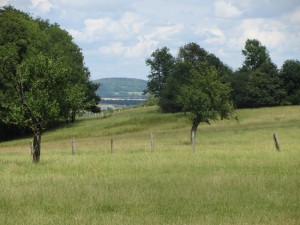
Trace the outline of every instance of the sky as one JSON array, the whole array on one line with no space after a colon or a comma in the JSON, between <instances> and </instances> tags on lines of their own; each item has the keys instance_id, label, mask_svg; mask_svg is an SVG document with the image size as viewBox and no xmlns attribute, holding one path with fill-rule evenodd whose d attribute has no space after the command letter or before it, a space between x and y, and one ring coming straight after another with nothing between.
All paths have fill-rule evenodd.
<instances>
[{"instance_id":1,"label":"sky","mask_svg":"<svg viewBox=\"0 0 300 225\"><path fill-rule=\"evenodd\" d=\"M300 59L300 0L294 0L83 0L0 0L0 6L11 5L18 9L40 18L47 19L52 23L58 23L60 27L71 34L75 42L82 50L86 65L90 71L92 80L111 77L126 77L143 79L147 80L147 76L150 72L150 68L146 66L145 61L157 48L168 47L175 58L180 47L192 42L196 43L207 51L214 54L235 71L242 65L244 58L241 52L247 39L258 39L268 50L272 60L280 69L285 60L292 59Z\"/></svg>"}]
</instances>

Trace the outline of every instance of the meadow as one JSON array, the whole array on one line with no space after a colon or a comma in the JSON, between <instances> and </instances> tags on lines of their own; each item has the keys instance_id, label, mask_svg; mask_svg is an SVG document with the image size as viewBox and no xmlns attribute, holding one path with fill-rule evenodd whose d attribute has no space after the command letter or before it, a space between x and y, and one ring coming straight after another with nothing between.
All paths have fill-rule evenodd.
<instances>
[{"instance_id":1,"label":"meadow","mask_svg":"<svg viewBox=\"0 0 300 225\"><path fill-rule=\"evenodd\" d=\"M210 125L200 124L197 135L195 154L189 142L190 123L187 116L180 114L161 114L156 107L130 109L114 113L108 117L89 117L81 118L74 124L69 124L61 128L45 132L42 137L41 162L36 165L31 162L29 138L0 143L0 224L124 224L202 224L269 224L300 224L300 106L295 106L237 110L239 120L229 120L214 122ZM273 139L274 132L278 135L281 151L276 151ZM74 136L76 143L76 155L71 155L71 140ZM150 149L150 132L154 133L154 150ZM114 145L111 152L111 139Z\"/></svg>"}]
</instances>

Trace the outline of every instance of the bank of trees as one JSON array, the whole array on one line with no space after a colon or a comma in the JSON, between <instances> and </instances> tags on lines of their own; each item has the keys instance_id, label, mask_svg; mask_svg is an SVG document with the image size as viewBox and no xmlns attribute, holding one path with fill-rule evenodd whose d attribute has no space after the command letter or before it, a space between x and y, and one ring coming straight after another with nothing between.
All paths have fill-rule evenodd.
<instances>
[{"instance_id":1,"label":"bank of trees","mask_svg":"<svg viewBox=\"0 0 300 225\"><path fill-rule=\"evenodd\" d=\"M231 69L220 61L216 56L208 52L195 43L189 43L179 49L178 55L176 58L171 55L168 48L157 49L146 62L150 67L150 71L149 80L146 92L156 96L159 100L159 105L163 112L190 112L190 117L192 125L191 131L191 135L196 133L198 125L204 122L208 123L212 120L227 118L233 113L233 106L230 95L230 87L227 81L232 73Z\"/></svg>"},{"instance_id":2,"label":"bank of trees","mask_svg":"<svg viewBox=\"0 0 300 225\"><path fill-rule=\"evenodd\" d=\"M95 93L99 85L91 83L89 69L85 67L82 54L80 48L73 42L72 37L57 24L51 24L47 21L39 18L35 19L27 14L15 9L12 7L7 7L0 10L0 125L1 123L0 131L5 137L15 131L20 132L21 128L32 131L34 137L33 144L34 149L33 156L33 161L38 162L40 158L40 151L41 135L44 130L59 123L69 121L75 122L76 113L84 109L93 110L97 109L96 104L101 100Z\"/></svg>"},{"instance_id":3,"label":"bank of trees","mask_svg":"<svg viewBox=\"0 0 300 225\"><path fill-rule=\"evenodd\" d=\"M231 91L231 98L235 108L246 108L285 105L295 104L296 105L300 104L300 62L297 60L286 60L280 69L273 63L267 49L257 39L248 39L242 52L244 57L244 61L240 68L234 71L213 54L209 53L204 49L195 43L190 43L180 48L176 57L172 56L168 48L157 49L145 62L150 68L149 80L146 92L158 98L159 105L163 112L177 112L184 111L184 107L179 99L181 93L180 90L183 85L188 84L193 69L198 68L202 62L216 69L218 79L221 83L230 85Z\"/></svg>"},{"instance_id":4,"label":"bank of trees","mask_svg":"<svg viewBox=\"0 0 300 225\"><path fill-rule=\"evenodd\" d=\"M213 54L208 52L195 43L189 43L180 48L176 57L171 54L169 49L165 47L158 49L146 60L146 64L150 67L149 81L145 92L150 94L158 99L158 104L163 112L190 112L192 124L192 130L196 131L197 127L199 123L217 119L228 118L233 112L233 108L244 108L274 106L292 104L300 104L300 62L297 60L286 60L280 71L273 62L265 46L255 39L248 39L242 52L245 58L241 67L234 71Z\"/></svg>"}]
</instances>

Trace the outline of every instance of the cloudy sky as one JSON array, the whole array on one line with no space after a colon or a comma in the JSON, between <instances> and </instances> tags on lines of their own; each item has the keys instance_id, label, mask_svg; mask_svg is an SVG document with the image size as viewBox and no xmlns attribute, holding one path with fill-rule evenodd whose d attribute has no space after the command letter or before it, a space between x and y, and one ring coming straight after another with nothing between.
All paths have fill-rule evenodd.
<instances>
[{"instance_id":1,"label":"cloudy sky","mask_svg":"<svg viewBox=\"0 0 300 225\"><path fill-rule=\"evenodd\" d=\"M194 42L198 43L201 47L214 54L234 70L241 66L244 58L241 53L247 38L254 38L260 40L262 44L266 46L274 63L280 68L283 62L288 59L300 59L300 0L294 0L83 0L0 0L0 6L9 4L34 16L38 16L44 19L49 19L51 23L57 23L72 35L76 44L82 49L86 64L89 68L93 79L109 77L129 77L146 79L150 69L145 65L145 59L149 57L155 49L167 46L175 57L179 48L187 43Z\"/></svg>"}]
</instances>

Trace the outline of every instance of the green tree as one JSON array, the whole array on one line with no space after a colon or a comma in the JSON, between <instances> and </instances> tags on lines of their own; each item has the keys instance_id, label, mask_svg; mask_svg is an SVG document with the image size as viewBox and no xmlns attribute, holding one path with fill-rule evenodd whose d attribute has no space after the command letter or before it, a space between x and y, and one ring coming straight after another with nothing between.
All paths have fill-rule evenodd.
<instances>
[{"instance_id":1,"label":"green tree","mask_svg":"<svg viewBox=\"0 0 300 225\"><path fill-rule=\"evenodd\" d=\"M234 72L230 78L230 82L232 90L231 94L234 105L234 107L239 108L244 108L249 107L250 103L247 101L249 101L248 94L248 90L247 86L249 82L250 73L248 71L238 70Z\"/></svg>"},{"instance_id":2,"label":"green tree","mask_svg":"<svg viewBox=\"0 0 300 225\"><path fill-rule=\"evenodd\" d=\"M234 101L234 105L239 108L248 107L257 107L272 106L281 105L285 103L286 93L282 86L282 80L280 79L276 65L272 62L266 47L261 44L258 40L254 39L252 40L248 39L245 44L245 49L242 50L242 53L245 57L242 68L235 72L235 74L231 77L232 93L232 97Z\"/></svg>"},{"instance_id":3,"label":"green tree","mask_svg":"<svg viewBox=\"0 0 300 225\"><path fill-rule=\"evenodd\" d=\"M80 48L72 41L72 37L65 31L59 28L57 24L51 25L48 21L44 21L40 19L33 19L29 15L11 7L0 9L0 117L0 124L6 124L7 130L17 126L31 129L34 135L34 148L33 161L38 162L40 158L40 143L42 131L52 126L70 119L74 121L77 112L86 108L91 108L97 104L100 99L95 92L99 85L95 85L89 80L90 76L89 70L84 66L83 57ZM6 132L1 125L1 133Z\"/></svg>"},{"instance_id":4,"label":"green tree","mask_svg":"<svg viewBox=\"0 0 300 225\"><path fill-rule=\"evenodd\" d=\"M208 54L208 53L205 49L201 48L198 44L191 42L193 43L189 43L181 47L180 47L177 59L178 61L182 61L191 63L194 67L195 66L202 62L207 62Z\"/></svg>"},{"instance_id":5,"label":"green tree","mask_svg":"<svg viewBox=\"0 0 300 225\"><path fill-rule=\"evenodd\" d=\"M283 85L288 97L287 97L289 102L295 105L299 105L300 103L300 62L297 60L286 60L282 66L282 67L279 74L281 79L283 80Z\"/></svg>"},{"instance_id":6,"label":"green tree","mask_svg":"<svg viewBox=\"0 0 300 225\"><path fill-rule=\"evenodd\" d=\"M233 73L231 69L226 65L217 57L213 54L208 52L197 44L192 42L187 44L182 47L180 47L177 59L177 61L184 62L188 62L192 65L196 67L199 63L206 62L210 65L214 66L217 70L220 78L223 82L228 82L230 75Z\"/></svg>"},{"instance_id":7,"label":"green tree","mask_svg":"<svg viewBox=\"0 0 300 225\"><path fill-rule=\"evenodd\" d=\"M70 70L60 63L49 59L43 55L39 55L34 57L28 58L16 67L16 71L4 74L7 76L7 80L14 88L2 91L2 95L5 96L5 102L1 103L2 112L1 117L5 122L15 124L23 127L27 126L33 131L33 162L39 162L40 158L40 148L42 131L55 123L61 121L63 105L59 104L59 96L64 94L64 90L62 87L65 77L69 75ZM1 52L6 53L7 57L6 58L0 57L0 65L3 66L8 62L15 62L17 55L16 48L9 49L7 48L1 48Z\"/></svg>"},{"instance_id":8,"label":"green tree","mask_svg":"<svg viewBox=\"0 0 300 225\"><path fill-rule=\"evenodd\" d=\"M96 105L100 102L101 98L95 94L99 86L98 84L93 84L90 80L90 73L88 68L84 64L84 59L80 48L73 42L73 38L69 33L64 30L60 28L58 24L51 25L48 21L44 21L39 18L37 21L43 33L47 38L48 42L42 46L45 53L55 59L63 62L67 66L71 69L71 72L69 78L65 84L65 88L66 90L65 95L61 100L63 101L67 99L65 106L65 111L66 119L70 119L73 123L75 121L75 117L77 112L84 109L89 110L95 111L97 109Z\"/></svg>"},{"instance_id":9,"label":"green tree","mask_svg":"<svg viewBox=\"0 0 300 225\"><path fill-rule=\"evenodd\" d=\"M175 65L173 70L168 77L162 89L161 97L158 104L163 112L170 113L180 112L184 109L183 108L182 104L178 101L177 96L178 98L179 91L182 85L188 82L188 79L190 75L190 72L192 68L193 67L191 63L187 62L183 62L177 61Z\"/></svg>"},{"instance_id":10,"label":"green tree","mask_svg":"<svg viewBox=\"0 0 300 225\"><path fill-rule=\"evenodd\" d=\"M283 104L286 94L285 96L285 91L282 89L280 80L277 76L272 78L269 74L262 72L259 70L255 70L250 74L248 82L246 86L247 97L246 102L248 106L253 107L275 106Z\"/></svg>"},{"instance_id":11,"label":"green tree","mask_svg":"<svg viewBox=\"0 0 300 225\"><path fill-rule=\"evenodd\" d=\"M269 54L265 46L264 46L256 39L247 39L246 44L245 42L245 47L242 51L242 53L245 57L245 59L243 65L243 66L249 70L253 70L257 69L263 64L271 61Z\"/></svg>"},{"instance_id":12,"label":"green tree","mask_svg":"<svg viewBox=\"0 0 300 225\"><path fill-rule=\"evenodd\" d=\"M168 48L164 47L160 49L158 49L152 53L150 58L146 59L146 65L150 67L150 73L148 76L147 88L144 92L160 98L162 93L162 90L168 76L169 76L173 69L175 61L175 59L170 53Z\"/></svg>"},{"instance_id":13,"label":"green tree","mask_svg":"<svg viewBox=\"0 0 300 225\"><path fill-rule=\"evenodd\" d=\"M200 64L205 62L210 65L216 68L218 72L219 79L224 83L228 82L230 75L232 73L231 69L222 63L221 60L214 55L208 52L195 43L190 43L185 45L179 49L179 53L173 68L162 87L161 96L159 103L159 105L163 112L179 112L183 110L182 104L177 100L179 93L180 87L188 82L190 75L191 68L196 67Z\"/></svg>"},{"instance_id":14,"label":"green tree","mask_svg":"<svg viewBox=\"0 0 300 225\"><path fill-rule=\"evenodd\" d=\"M181 88L178 97L178 101L180 101L183 106L185 111L190 113L190 117L192 124L191 133L191 137L194 131L195 136L199 124L204 122L208 123L212 120L222 119L229 118L232 114L234 109L232 103L230 93L230 89L229 85L223 83L219 80L219 76L217 70L212 66L206 63L202 63L194 67L191 71L191 75L188 80L188 83L184 84Z\"/></svg>"}]
</instances>

